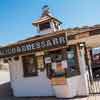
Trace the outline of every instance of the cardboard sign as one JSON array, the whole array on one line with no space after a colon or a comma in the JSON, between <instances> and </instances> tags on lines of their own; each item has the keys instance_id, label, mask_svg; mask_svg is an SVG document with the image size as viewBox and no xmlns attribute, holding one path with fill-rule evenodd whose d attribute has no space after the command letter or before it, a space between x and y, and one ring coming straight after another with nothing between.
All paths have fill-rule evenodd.
<instances>
[{"instance_id":1,"label":"cardboard sign","mask_svg":"<svg viewBox=\"0 0 100 100\"><path fill-rule=\"evenodd\" d=\"M60 77L56 78L52 78L51 81L52 85L62 85L66 84L66 80L65 77Z\"/></svg>"},{"instance_id":2,"label":"cardboard sign","mask_svg":"<svg viewBox=\"0 0 100 100\"><path fill-rule=\"evenodd\" d=\"M50 57L46 57L45 60L45 64L47 64L51 63L51 58Z\"/></svg>"}]
</instances>

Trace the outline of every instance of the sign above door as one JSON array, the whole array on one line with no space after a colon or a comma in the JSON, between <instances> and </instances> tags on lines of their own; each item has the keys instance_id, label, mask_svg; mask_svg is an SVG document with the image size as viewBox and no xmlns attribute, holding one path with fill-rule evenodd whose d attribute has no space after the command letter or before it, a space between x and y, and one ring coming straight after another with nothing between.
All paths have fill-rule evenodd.
<instances>
[{"instance_id":1,"label":"sign above door","mask_svg":"<svg viewBox=\"0 0 100 100\"><path fill-rule=\"evenodd\" d=\"M55 34L51 36L42 38L40 39L29 41L25 40L27 41L23 43L23 42L19 44L15 44L0 48L0 57L4 57L13 56L18 54L27 53L35 51L42 51L46 49L46 50L58 47L64 46L68 43L66 41L66 37L65 33L61 33L63 34Z\"/></svg>"}]
</instances>

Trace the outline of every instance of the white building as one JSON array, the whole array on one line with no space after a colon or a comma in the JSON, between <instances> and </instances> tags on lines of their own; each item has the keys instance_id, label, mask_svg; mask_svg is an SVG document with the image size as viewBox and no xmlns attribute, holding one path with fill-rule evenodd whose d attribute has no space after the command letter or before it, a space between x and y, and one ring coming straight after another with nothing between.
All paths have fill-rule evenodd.
<instances>
[{"instance_id":1,"label":"white building","mask_svg":"<svg viewBox=\"0 0 100 100\"><path fill-rule=\"evenodd\" d=\"M83 38L87 38L89 37L88 33L92 31L88 28L82 29L73 29L69 30L65 29L61 29L60 26L61 22L56 18L50 15L49 11L48 10L48 6L43 7L43 13L39 20L34 21L32 24L36 26L38 31L40 35L35 36L6 46L1 48L0 53L1 51L1 55L0 57L4 59L6 61L8 61L10 70L11 82L11 86L13 90L14 96L22 96L20 97L29 96L54 96L62 98L71 98L77 96L88 96L89 94L88 83L87 79L89 75L88 74L87 66L88 66L90 62L88 60L86 63L86 57L89 57L89 53L88 55L85 48L85 45L88 45L89 41L86 43ZM96 30L95 28L93 31Z\"/></svg>"}]
</instances>

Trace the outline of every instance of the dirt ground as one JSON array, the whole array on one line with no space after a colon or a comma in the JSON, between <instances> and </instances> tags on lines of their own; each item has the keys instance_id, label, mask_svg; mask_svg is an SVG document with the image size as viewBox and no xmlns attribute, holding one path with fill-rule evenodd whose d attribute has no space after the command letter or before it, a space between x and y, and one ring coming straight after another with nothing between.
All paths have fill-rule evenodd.
<instances>
[{"instance_id":1,"label":"dirt ground","mask_svg":"<svg viewBox=\"0 0 100 100\"><path fill-rule=\"evenodd\" d=\"M100 94L99 96L97 95L93 96L87 97L86 98L82 98L68 99L58 99L54 97L42 97L38 98L40 97L36 98L37 97L31 98L23 98L9 97L0 97L0 100L100 100Z\"/></svg>"},{"instance_id":2,"label":"dirt ground","mask_svg":"<svg viewBox=\"0 0 100 100\"><path fill-rule=\"evenodd\" d=\"M22 98L10 97L0 97L0 100L57 100L59 99L54 98L49 97L51 98L48 97L47 99L47 97L45 98ZM59 100L63 100L64 99L60 99Z\"/></svg>"},{"instance_id":3,"label":"dirt ground","mask_svg":"<svg viewBox=\"0 0 100 100\"><path fill-rule=\"evenodd\" d=\"M35 98L36 97L32 98L22 98L10 97L0 97L0 100L69 100L67 99L58 99L54 97L47 97Z\"/></svg>"}]
</instances>

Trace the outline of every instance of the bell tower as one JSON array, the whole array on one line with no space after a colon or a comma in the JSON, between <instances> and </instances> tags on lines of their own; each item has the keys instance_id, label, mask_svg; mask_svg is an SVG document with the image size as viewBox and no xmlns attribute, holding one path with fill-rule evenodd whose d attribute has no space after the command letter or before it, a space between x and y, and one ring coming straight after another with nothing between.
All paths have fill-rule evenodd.
<instances>
[{"instance_id":1,"label":"bell tower","mask_svg":"<svg viewBox=\"0 0 100 100\"><path fill-rule=\"evenodd\" d=\"M60 26L61 22L56 18L53 16L52 15L49 10L49 9L48 5L44 5L42 9L42 13L40 18L32 23L32 25L36 27L38 32L42 34L46 34L60 30Z\"/></svg>"}]
</instances>

